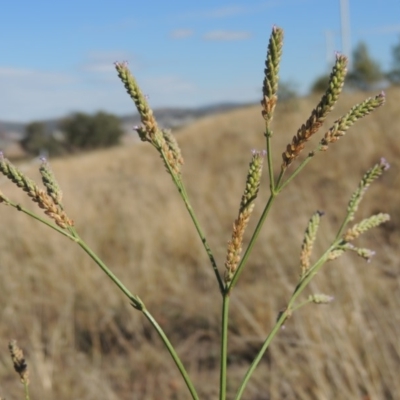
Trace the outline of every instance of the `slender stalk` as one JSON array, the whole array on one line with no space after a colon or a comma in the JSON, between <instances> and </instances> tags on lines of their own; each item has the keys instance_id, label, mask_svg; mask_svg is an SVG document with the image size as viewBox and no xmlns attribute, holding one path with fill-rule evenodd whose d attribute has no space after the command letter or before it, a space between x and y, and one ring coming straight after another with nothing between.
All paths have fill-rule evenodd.
<instances>
[{"instance_id":1,"label":"slender stalk","mask_svg":"<svg viewBox=\"0 0 400 400\"><path fill-rule=\"evenodd\" d=\"M24 386L25 400L30 400L29 392L29 388L27 383L25 382L24 381Z\"/></svg>"},{"instance_id":2,"label":"slender stalk","mask_svg":"<svg viewBox=\"0 0 400 400\"><path fill-rule=\"evenodd\" d=\"M292 314L295 310L296 311L308 304L309 304L313 301L309 299L308 299L304 301L299 304L296 304L298 305L292 307L291 310Z\"/></svg>"},{"instance_id":3,"label":"slender stalk","mask_svg":"<svg viewBox=\"0 0 400 400\"><path fill-rule=\"evenodd\" d=\"M220 369L220 395L219 400L226 400L227 372L227 354L228 332L229 308L229 302L230 298L229 293L224 293L223 298L222 310L221 337L221 347L220 352L221 350Z\"/></svg>"},{"instance_id":4,"label":"slender stalk","mask_svg":"<svg viewBox=\"0 0 400 400\"><path fill-rule=\"evenodd\" d=\"M164 154L162 153L164 160L176 186L181 197L190 216L202 243L211 263L214 273L216 277L221 295L225 289L223 280L219 272L215 258L210 247L203 231L200 224L190 203L188 195L185 187L182 181L173 171L170 167Z\"/></svg>"},{"instance_id":5,"label":"slender stalk","mask_svg":"<svg viewBox=\"0 0 400 400\"><path fill-rule=\"evenodd\" d=\"M148 320L156 330L169 352L181 374L191 394L193 400L199 400L199 397L191 381L187 372L175 350L162 329L157 322L153 317L148 311L145 307L142 311Z\"/></svg>"},{"instance_id":6,"label":"slender stalk","mask_svg":"<svg viewBox=\"0 0 400 400\"><path fill-rule=\"evenodd\" d=\"M142 301L138 301L137 297L132 294L126 287L117 277L96 254L92 250L80 237L77 237L77 243L93 260L106 274L118 287L126 296L129 300L133 302L135 306L139 309L144 304L140 302Z\"/></svg>"},{"instance_id":7,"label":"slender stalk","mask_svg":"<svg viewBox=\"0 0 400 400\"><path fill-rule=\"evenodd\" d=\"M264 223L265 220L271 208L273 203L276 195L274 191L270 196L261 216L254 231L249 243L243 256L239 264L235 274L229 287L229 291L233 289L249 257Z\"/></svg>"},{"instance_id":8,"label":"slender stalk","mask_svg":"<svg viewBox=\"0 0 400 400\"><path fill-rule=\"evenodd\" d=\"M82 239L78 237L78 244L95 262L129 299L134 307L143 313L158 333L164 344L167 348L174 361L186 383L189 390L194 400L198 400L198 396L190 379L180 359L166 335L155 319L153 317L146 308L143 302L136 296L132 294L116 276L105 264L90 248Z\"/></svg>"},{"instance_id":9,"label":"slender stalk","mask_svg":"<svg viewBox=\"0 0 400 400\"><path fill-rule=\"evenodd\" d=\"M274 194L275 188L275 184L273 170L272 148L271 145L271 135L267 135L266 138L267 159L268 163L268 169L270 184L270 192Z\"/></svg>"},{"instance_id":10,"label":"slender stalk","mask_svg":"<svg viewBox=\"0 0 400 400\"><path fill-rule=\"evenodd\" d=\"M221 276L218 269L215 258L200 225L192 207L186 194L185 196L182 197L186 207L187 211L188 211L195 226L202 243L211 263L214 273L218 282L218 284L221 294L224 290L224 284Z\"/></svg>"},{"instance_id":11,"label":"slender stalk","mask_svg":"<svg viewBox=\"0 0 400 400\"><path fill-rule=\"evenodd\" d=\"M313 157L314 156L308 156L296 169L290 176L286 181L279 186L278 190L281 191L299 174L306 165L310 162Z\"/></svg>"},{"instance_id":12,"label":"slender stalk","mask_svg":"<svg viewBox=\"0 0 400 400\"><path fill-rule=\"evenodd\" d=\"M9 205L17 209L17 210L22 212L36 220L42 223L74 241L77 241L76 238L69 233L65 230L54 224L50 222L46 219L41 217L18 204L12 202L8 200L6 205Z\"/></svg>"},{"instance_id":13,"label":"slender stalk","mask_svg":"<svg viewBox=\"0 0 400 400\"><path fill-rule=\"evenodd\" d=\"M255 369L261 360L265 352L269 346L274 337L281 327L288 316L288 311L283 311L280 317L264 342L259 352L246 373L239 387L235 400L240 400L246 387L249 380Z\"/></svg>"},{"instance_id":14,"label":"slender stalk","mask_svg":"<svg viewBox=\"0 0 400 400\"><path fill-rule=\"evenodd\" d=\"M325 252L308 272L301 280L297 285L288 303L288 309L293 311L292 307L294 303L297 298L303 291L305 289L316 274L325 263L327 261L327 257L330 252L336 245L331 245L327 251Z\"/></svg>"},{"instance_id":15,"label":"slender stalk","mask_svg":"<svg viewBox=\"0 0 400 400\"><path fill-rule=\"evenodd\" d=\"M281 184L283 178L285 174L286 170L284 169L285 170L281 170L279 175L277 179L275 184L275 188L279 188L278 189L275 189L275 193L278 194L280 190Z\"/></svg>"},{"instance_id":16,"label":"slender stalk","mask_svg":"<svg viewBox=\"0 0 400 400\"><path fill-rule=\"evenodd\" d=\"M283 190L283 188L287 186L303 169L311 160L317 152L322 151L322 147L320 143L314 150L310 152L306 159L302 162L301 163L284 183L280 186L279 187L279 191Z\"/></svg>"},{"instance_id":17,"label":"slender stalk","mask_svg":"<svg viewBox=\"0 0 400 400\"><path fill-rule=\"evenodd\" d=\"M315 275L325 263L330 252L336 246L338 241L335 241L325 252L309 271L298 284L294 290L289 301L285 311L280 316L275 325L264 342L260 350L250 366L239 388L239 390L235 400L239 400L240 399L249 380L255 369L261 360L273 339L289 315L295 310L310 302L308 300L295 307L293 305L298 296L303 292Z\"/></svg>"},{"instance_id":18,"label":"slender stalk","mask_svg":"<svg viewBox=\"0 0 400 400\"><path fill-rule=\"evenodd\" d=\"M260 350L250 366L243 379L239 388L239 390L234 400L239 400L243 394L244 391L251 376L261 360L273 339L278 332L281 327L293 310L293 305L296 299L302 292L325 262L328 253L329 253L333 246L331 246L318 261L310 271L312 271L311 273L306 275L302 280L296 287L289 301L285 311L282 313L271 331L264 342ZM306 301L296 308L296 309L308 303L310 301Z\"/></svg>"},{"instance_id":19,"label":"slender stalk","mask_svg":"<svg viewBox=\"0 0 400 400\"><path fill-rule=\"evenodd\" d=\"M351 218L350 214L348 213L346 217L341 225L335 238L335 240L339 240L339 239L342 235L345 229Z\"/></svg>"}]
</instances>

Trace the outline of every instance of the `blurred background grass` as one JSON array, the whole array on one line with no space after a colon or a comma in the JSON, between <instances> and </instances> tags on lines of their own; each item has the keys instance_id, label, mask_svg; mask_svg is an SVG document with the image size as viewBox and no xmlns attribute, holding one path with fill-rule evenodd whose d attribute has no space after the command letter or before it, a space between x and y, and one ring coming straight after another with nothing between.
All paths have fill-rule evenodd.
<instances>
[{"instance_id":1,"label":"blurred background grass","mask_svg":"<svg viewBox=\"0 0 400 400\"><path fill-rule=\"evenodd\" d=\"M400 367L400 289L399 244L400 89L390 89L386 105L361 121L325 153L318 154L305 170L279 197L232 297L229 350L229 394L233 393L296 283L299 271L299 255L302 237L309 217L317 210L326 211L314 253L320 253L333 237L343 218L348 200L365 171L384 156L392 168L370 188L358 214L359 219L381 211L391 213L392 221L360 238L358 244L378 251L370 264L352 255L346 255L324 267L311 286L312 292L322 292L336 297L330 306L309 306L294 314L275 340L250 382L244 399L396 399L400 390L398 371ZM155 333L139 312L135 311L93 263L77 246L20 213L1 204L0 284L0 393L10 398L21 396L22 390L7 351L7 342L14 337L24 349L30 370L32 399L188 399L189 395L171 359ZM129 289L140 297L165 330L187 367L202 398L218 398L220 296L210 265L188 216L154 149L141 143L57 160L51 163L65 195L64 203L80 234L126 284ZM263 124L259 105L201 119L175 133L185 156L184 176L191 200L221 269L233 221L236 217L252 149L264 149ZM319 98L309 97L279 107L275 116L273 141L276 172L280 165L282 153ZM364 94L345 94L325 126L364 98ZM248 238L268 196L268 180L265 168L264 182L248 232ZM9 182L4 182L0 189L10 198L31 206L26 196ZM34 166L26 172L28 176L40 179Z\"/></svg>"}]
</instances>

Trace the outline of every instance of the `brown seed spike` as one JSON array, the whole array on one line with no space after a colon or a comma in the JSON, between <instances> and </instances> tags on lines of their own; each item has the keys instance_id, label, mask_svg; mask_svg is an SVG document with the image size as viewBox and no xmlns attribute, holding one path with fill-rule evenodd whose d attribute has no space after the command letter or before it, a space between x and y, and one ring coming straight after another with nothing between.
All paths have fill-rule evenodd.
<instances>
[{"instance_id":1,"label":"brown seed spike","mask_svg":"<svg viewBox=\"0 0 400 400\"><path fill-rule=\"evenodd\" d=\"M257 197L259 189L261 178L263 164L265 153L261 152L253 151L252 159L250 163L244 192L241 199L239 210L239 214L237 218L234 222L231 240L228 242L227 255L225 263L225 282L227 285L231 282L239 264L242 250L242 245L244 233L254 208L254 202Z\"/></svg>"},{"instance_id":2,"label":"brown seed spike","mask_svg":"<svg viewBox=\"0 0 400 400\"><path fill-rule=\"evenodd\" d=\"M347 61L346 57L337 54L336 62L331 74L328 88L316 108L312 111L311 115L304 125L302 125L293 139L291 144L287 146L287 150L282 154L283 162L281 169L285 170L297 157L304 147L306 142L319 130L329 112L330 112L335 104L342 89L347 70L346 69Z\"/></svg>"},{"instance_id":3,"label":"brown seed spike","mask_svg":"<svg viewBox=\"0 0 400 400\"><path fill-rule=\"evenodd\" d=\"M18 346L16 341L14 340L13 340L9 342L9 349L11 357L14 367L15 371L19 374L22 384L23 383L26 385L30 384L29 383L29 374L27 364L24 357L23 352Z\"/></svg>"}]
</instances>

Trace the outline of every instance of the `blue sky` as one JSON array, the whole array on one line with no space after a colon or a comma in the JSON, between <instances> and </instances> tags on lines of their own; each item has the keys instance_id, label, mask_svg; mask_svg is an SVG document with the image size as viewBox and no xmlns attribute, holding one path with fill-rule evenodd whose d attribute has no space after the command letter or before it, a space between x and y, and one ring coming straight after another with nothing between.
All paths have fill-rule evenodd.
<instances>
[{"instance_id":1,"label":"blue sky","mask_svg":"<svg viewBox=\"0 0 400 400\"><path fill-rule=\"evenodd\" d=\"M67 1L41 0L0 0L1 11L0 38L0 120L24 122L47 118L60 117L75 111L94 112L101 109L121 115L133 112L133 107L114 71L113 62L126 60L153 107L173 106L192 107L225 101L244 102L259 100L268 38L274 23L285 30L285 42L280 75L282 80L295 83L299 92L306 93L314 78L326 72L329 58L341 49L339 0L204 0L200 1L182 0L71 0ZM400 39L400 0L348 0L350 12L351 40L352 47L362 39L368 44L371 54L386 70L390 67L391 49Z\"/></svg>"}]
</instances>

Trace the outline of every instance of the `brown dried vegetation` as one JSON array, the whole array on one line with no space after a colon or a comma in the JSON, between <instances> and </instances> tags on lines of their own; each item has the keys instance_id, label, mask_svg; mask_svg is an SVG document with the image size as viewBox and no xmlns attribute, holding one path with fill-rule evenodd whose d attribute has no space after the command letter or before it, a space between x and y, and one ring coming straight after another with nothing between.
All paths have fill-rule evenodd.
<instances>
[{"instance_id":1,"label":"brown dried vegetation","mask_svg":"<svg viewBox=\"0 0 400 400\"><path fill-rule=\"evenodd\" d=\"M392 221L360 238L364 247L376 249L377 254L369 265L351 253L326 265L311 286L313 290L335 296L335 301L327 306L310 305L294 314L273 343L246 390L245 399L285 398L290 399L395 399L400 391L398 372L400 368L400 268L398 244L400 239L400 170L400 90L388 90L386 105L361 121L325 153L318 153L306 169L287 189L276 204L231 299L229 382L233 391L297 281L300 246L307 221L316 210L326 211L314 251L322 251L341 221L349 198L364 172L383 155L392 167L369 191L358 213L358 219L383 210L391 214ZM186 399L188 394L166 350L140 313L136 312L83 252L67 239L1 203L0 269L2 276L0 283L0 394L15 399L21 394L7 351L8 340L16 337L30 366L31 397L39 399ZM202 398L216 398L218 383L218 356L220 297L213 272L189 218L161 162L151 147L141 144L53 161L52 167L63 190L65 208L75 221L79 233L109 265L133 292L137 293L165 330L191 374ZM186 161L182 171L191 199L221 268L242 191L251 149L264 148L263 123L258 105L220 115L203 119L176 133ZM278 107L274 122L275 169L279 172L281 152L317 101L309 98L299 101L297 110L289 114ZM326 123L327 127L366 95L344 94ZM28 197L11 183L1 180L1 189L9 197L31 207ZM264 181L245 240L253 228L269 187ZM35 176L35 165L26 175Z\"/></svg>"}]
</instances>

